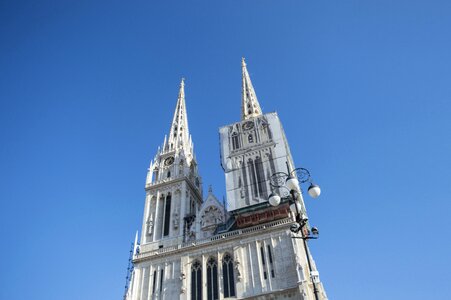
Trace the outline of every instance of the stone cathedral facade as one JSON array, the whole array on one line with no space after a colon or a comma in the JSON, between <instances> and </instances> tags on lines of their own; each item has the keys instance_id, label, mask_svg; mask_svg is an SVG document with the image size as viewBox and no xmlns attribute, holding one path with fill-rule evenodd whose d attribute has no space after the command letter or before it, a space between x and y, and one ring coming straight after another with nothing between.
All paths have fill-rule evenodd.
<instances>
[{"instance_id":1,"label":"stone cathedral facade","mask_svg":"<svg viewBox=\"0 0 451 300\"><path fill-rule=\"evenodd\" d=\"M227 204L220 202L210 187L204 199L202 181L189 131L185 100L184 83L182 79L170 130L149 166L145 187L146 194L140 239L136 238L132 258L134 267L125 296L126 300L177 299L195 300L236 299L314 299L313 282L316 286L318 299L327 299L314 262L311 257L313 272L309 271L306 253L302 239L295 238L289 227L296 221L286 201L275 207L269 206L268 197L275 189L271 186L269 178L273 174L294 166L287 140L277 113L262 113L243 58L242 65L242 88L241 121L220 128L221 164L225 173ZM301 198L302 209L306 215L305 207Z\"/></svg>"}]
</instances>

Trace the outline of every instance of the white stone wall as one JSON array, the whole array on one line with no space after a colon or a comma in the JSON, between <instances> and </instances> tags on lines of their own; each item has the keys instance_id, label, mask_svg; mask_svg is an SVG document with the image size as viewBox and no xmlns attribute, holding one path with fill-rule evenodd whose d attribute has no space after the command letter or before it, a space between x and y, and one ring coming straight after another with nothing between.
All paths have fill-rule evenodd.
<instances>
[{"instance_id":1,"label":"white stone wall","mask_svg":"<svg viewBox=\"0 0 451 300\"><path fill-rule=\"evenodd\" d=\"M235 264L234 271L236 295L233 299L314 299L312 286L308 284L309 280L307 263L300 240L291 238L292 234L287 225L278 229L261 230L249 235L244 235L228 239L219 239L214 242L191 247L183 251L176 250L136 261L132 296L131 300L170 299L191 299L191 264L198 259L202 264L203 275L202 279L203 287L203 299L207 299L206 262L211 256L218 261L219 300L224 298L222 271L222 259L227 252L233 257ZM160 292L160 271L164 269L164 280ZM154 270L157 275L155 292L153 294L153 286ZM273 263L270 265L268 246L270 247ZM260 247L263 247L265 264L263 264ZM274 270L274 278L270 271Z\"/></svg>"}]
</instances>

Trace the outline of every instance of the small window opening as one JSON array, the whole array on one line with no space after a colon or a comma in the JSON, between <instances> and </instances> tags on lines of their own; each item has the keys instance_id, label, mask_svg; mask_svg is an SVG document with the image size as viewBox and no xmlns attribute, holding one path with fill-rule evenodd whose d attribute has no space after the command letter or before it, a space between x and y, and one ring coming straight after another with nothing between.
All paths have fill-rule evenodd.
<instances>
[{"instance_id":1,"label":"small window opening","mask_svg":"<svg viewBox=\"0 0 451 300\"><path fill-rule=\"evenodd\" d=\"M164 273L164 269L161 269L160 274L160 293L162 292L163 282Z\"/></svg>"},{"instance_id":2,"label":"small window opening","mask_svg":"<svg viewBox=\"0 0 451 300\"><path fill-rule=\"evenodd\" d=\"M152 294L155 294L156 284L157 271L155 269L153 276L153 283Z\"/></svg>"}]
</instances>

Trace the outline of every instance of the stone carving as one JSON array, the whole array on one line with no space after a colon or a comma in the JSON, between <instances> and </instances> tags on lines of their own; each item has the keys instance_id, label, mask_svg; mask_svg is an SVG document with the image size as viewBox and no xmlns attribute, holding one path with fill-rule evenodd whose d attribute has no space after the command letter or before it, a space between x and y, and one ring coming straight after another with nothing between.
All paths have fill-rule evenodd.
<instances>
[{"instance_id":1,"label":"stone carving","mask_svg":"<svg viewBox=\"0 0 451 300\"><path fill-rule=\"evenodd\" d=\"M146 222L146 227L147 225L146 232L148 236L152 235L153 227L153 218L151 214Z\"/></svg>"},{"instance_id":2,"label":"stone carving","mask_svg":"<svg viewBox=\"0 0 451 300\"><path fill-rule=\"evenodd\" d=\"M179 215L178 210L176 210L173 215L173 225L174 229L178 229L179 227Z\"/></svg>"},{"instance_id":3,"label":"stone carving","mask_svg":"<svg viewBox=\"0 0 451 300\"><path fill-rule=\"evenodd\" d=\"M238 186L240 190L240 196L241 198L245 198L245 187L243 186L241 176L239 176L238 179Z\"/></svg>"},{"instance_id":4,"label":"stone carving","mask_svg":"<svg viewBox=\"0 0 451 300\"><path fill-rule=\"evenodd\" d=\"M185 283L185 279L186 277L182 266L181 273L181 274L179 278L181 282L181 288L180 293L182 294L186 292Z\"/></svg>"},{"instance_id":5,"label":"stone carving","mask_svg":"<svg viewBox=\"0 0 451 300\"><path fill-rule=\"evenodd\" d=\"M206 230L210 227L218 224L223 222L223 216L222 212L216 207L214 206L210 206L205 209L205 210L201 218L201 225L202 229Z\"/></svg>"},{"instance_id":6,"label":"stone carving","mask_svg":"<svg viewBox=\"0 0 451 300\"><path fill-rule=\"evenodd\" d=\"M245 198L245 189L246 188L242 187L240 189L240 196L241 198Z\"/></svg>"},{"instance_id":7,"label":"stone carving","mask_svg":"<svg viewBox=\"0 0 451 300\"><path fill-rule=\"evenodd\" d=\"M189 241L194 239L195 241L195 231L192 229L191 228L194 223L196 216L193 214L189 214L185 216L184 221L184 241Z\"/></svg>"},{"instance_id":8,"label":"stone carving","mask_svg":"<svg viewBox=\"0 0 451 300\"><path fill-rule=\"evenodd\" d=\"M188 232L188 241L196 240L195 239L195 231L191 230Z\"/></svg>"},{"instance_id":9,"label":"stone carving","mask_svg":"<svg viewBox=\"0 0 451 300\"><path fill-rule=\"evenodd\" d=\"M234 260L234 269L235 267L237 281L241 281L241 274L239 268L240 262L238 260Z\"/></svg>"}]
</instances>

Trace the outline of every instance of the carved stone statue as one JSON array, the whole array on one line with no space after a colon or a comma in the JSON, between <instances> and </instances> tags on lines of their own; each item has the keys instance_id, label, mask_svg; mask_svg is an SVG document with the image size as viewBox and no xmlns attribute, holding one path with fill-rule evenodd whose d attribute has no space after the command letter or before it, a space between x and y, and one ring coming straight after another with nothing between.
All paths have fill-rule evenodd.
<instances>
[{"instance_id":1,"label":"carved stone statue","mask_svg":"<svg viewBox=\"0 0 451 300\"><path fill-rule=\"evenodd\" d=\"M186 278L183 268L181 270L181 274L179 278L181 282L181 288L180 293L182 294L186 292L185 284Z\"/></svg>"},{"instance_id":2,"label":"carved stone statue","mask_svg":"<svg viewBox=\"0 0 451 300\"><path fill-rule=\"evenodd\" d=\"M192 241L196 239L196 236L195 231L191 230L189 230L187 236L187 241Z\"/></svg>"},{"instance_id":3,"label":"carved stone statue","mask_svg":"<svg viewBox=\"0 0 451 300\"><path fill-rule=\"evenodd\" d=\"M241 274L239 268L239 264L241 263L237 260L234 260L234 266L236 273L237 281L241 281Z\"/></svg>"},{"instance_id":4,"label":"carved stone statue","mask_svg":"<svg viewBox=\"0 0 451 300\"><path fill-rule=\"evenodd\" d=\"M153 227L153 219L152 215L150 215L146 223L147 228L146 231L147 235L152 235Z\"/></svg>"},{"instance_id":5,"label":"carved stone statue","mask_svg":"<svg viewBox=\"0 0 451 300\"><path fill-rule=\"evenodd\" d=\"M179 216L178 211L175 211L173 215L173 225L174 229L178 229L179 225Z\"/></svg>"}]
</instances>

